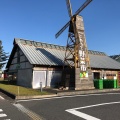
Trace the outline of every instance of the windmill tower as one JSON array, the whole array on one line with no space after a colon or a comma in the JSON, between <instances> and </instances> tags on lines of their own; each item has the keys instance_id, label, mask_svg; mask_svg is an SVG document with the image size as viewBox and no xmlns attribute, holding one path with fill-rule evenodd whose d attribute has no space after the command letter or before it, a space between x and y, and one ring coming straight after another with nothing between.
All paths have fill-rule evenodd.
<instances>
[{"instance_id":1,"label":"windmill tower","mask_svg":"<svg viewBox=\"0 0 120 120\"><path fill-rule=\"evenodd\" d=\"M84 27L83 19L81 15L80 17L79 14L92 0L86 0L86 2L76 11L74 15L72 15L72 10L70 2L70 0L66 0L67 7L69 16L70 17L70 21L55 35L56 39L68 26L69 28L69 30L67 43L65 57L65 63L66 63L72 68L74 68L74 78L75 86L74 84L75 89L89 89L93 88L92 72L91 71L90 66L89 62L90 63L88 52L85 36ZM69 79L69 83L70 85L70 81ZM71 78L70 76L69 78Z\"/></svg>"}]
</instances>

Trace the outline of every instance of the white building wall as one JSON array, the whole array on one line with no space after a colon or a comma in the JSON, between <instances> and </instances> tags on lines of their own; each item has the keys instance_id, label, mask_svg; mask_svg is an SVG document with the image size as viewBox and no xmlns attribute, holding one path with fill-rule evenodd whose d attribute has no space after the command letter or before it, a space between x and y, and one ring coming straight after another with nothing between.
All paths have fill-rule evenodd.
<instances>
[{"instance_id":1,"label":"white building wall","mask_svg":"<svg viewBox=\"0 0 120 120\"><path fill-rule=\"evenodd\" d=\"M56 70L53 71L49 70L51 71L47 70L37 70L39 71L34 70L33 73L33 77L32 88L35 89L36 89L40 88L40 82L42 82L42 87L58 87L59 86L62 79L62 71L56 71L58 70L54 71Z\"/></svg>"},{"instance_id":2,"label":"white building wall","mask_svg":"<svg viewBox=\"0 0 120 120\"><path fill-rule=\"evenodd\" d=\"M40 88L40 84L42 84L42 87L45 87L46 85L46 71L34 71L33 74L33 78L32 87L33 89L37 89Z\"/></svg>"}]
</instances>

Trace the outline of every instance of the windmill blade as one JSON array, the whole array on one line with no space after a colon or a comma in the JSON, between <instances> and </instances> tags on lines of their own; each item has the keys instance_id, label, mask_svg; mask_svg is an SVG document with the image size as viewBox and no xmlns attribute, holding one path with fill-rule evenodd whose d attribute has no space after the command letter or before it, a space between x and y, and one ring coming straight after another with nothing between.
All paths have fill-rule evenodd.
<instances>
[{"instance_id":1,"label":"windmill blade","mask_svg":"<svg viewBox=\"0 0 120 120\"><path fill-rule=\"evenodd\" d=\"M75 13L75 15L78 15L89 3L93 0L86 0L86 1Z\"/></svg>"},{"instance_id":2,"label":"windmill blade","mask_svg":"<svg viewBox=\"0 0 120 120\"><path fill-rule=\"evenodd\" d=\"M70 0L66 0L67 10L68 8L68 12L70 19L72 16L72 10Z\"/></svg>"},{"instance_id":3,"label":"windmill blade","mask_svg":"<svg viewBox=\"0 0 120 120\"><path fill-rule=\"evenodd\" d=\"M70 21L58 32L55 36L56 38L69 26L70 22Z\"/></svg>"}]
</instances>

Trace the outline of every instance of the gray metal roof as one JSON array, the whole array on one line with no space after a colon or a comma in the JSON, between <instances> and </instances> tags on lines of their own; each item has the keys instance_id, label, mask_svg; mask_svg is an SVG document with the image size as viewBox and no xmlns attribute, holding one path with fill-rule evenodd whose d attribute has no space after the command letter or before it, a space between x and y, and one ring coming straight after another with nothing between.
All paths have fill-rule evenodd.
<instances>
[{"instance_id":1,"label":"gray metal roof","mask_svg":"<svg viewBox=\"0 0 120 120\"><path fill-rule=\"evenodd\" d=\"M20 39L14 39L14 44L18 44L18 45L21 49L27 58L30 62L31 64L46 65L53 65L57 66L64 65L65 50L65 46L62 46L50 44L38 42L26 40ZM95 51L89 50L88 53L89 51L90 62L90 66L93 68L112 69L119 69L120 71L120 63L107 56L104 52Z\"/></svg>"},{"instance_id":2,"label":"gray metal roof","mask_svg":"<svg viewBox=\"0 0 120 120\"><path fill-rule=\"evenodd\" d=\"M120 54L118 55L114 55L110 56L111 58L119 62L120 62Z\"/></svg>"},{"instance_id":3,"label":"gray metal roof","mask_svg":"<svg viewBox=\"0 0 120 120\"><path fill-rule=\"evenodd\" d=\"M120 69L120 63L114 60L108 56L107 55L105 56L95 55L89 54L90 60L90 66L94 68L98 68L111 69Z\"/></svg>"}]
</instances>

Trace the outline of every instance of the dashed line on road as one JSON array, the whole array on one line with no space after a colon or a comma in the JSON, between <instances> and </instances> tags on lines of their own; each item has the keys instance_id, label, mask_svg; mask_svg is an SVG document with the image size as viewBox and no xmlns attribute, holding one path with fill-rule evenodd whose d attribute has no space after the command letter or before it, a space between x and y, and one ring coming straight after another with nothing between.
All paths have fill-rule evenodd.
<instances>
[{"instance_id":1,"label":"dashed line on road","mask_svg":"<svg viewBox=\"0 0 120 120\"><path fill-rule=\"evenodd\" d=\"M4 113L0 113L0 118L4 118L8 116ZM3 112L2 108L1 110L0 108L0 112ZM10 119L3 119L6 120L12 120Z\"/></svg>"},{"instance_id":2,"label":"dashed line on road","mask_svg":"<svg viewBox=\"0 0 120 120\"><path fill-rule=\"evenodd\" d=\"M116 104L120 104L120 101L116 102L104 103L92 105L86 106L75 108L65 110L65 111L77 116L81 118L84 118L86 120L102 120L97 118L96 118L87 114L77 111L78 110L88 108L96 107L106 105Z\"/></svg>"}]
</instances>

